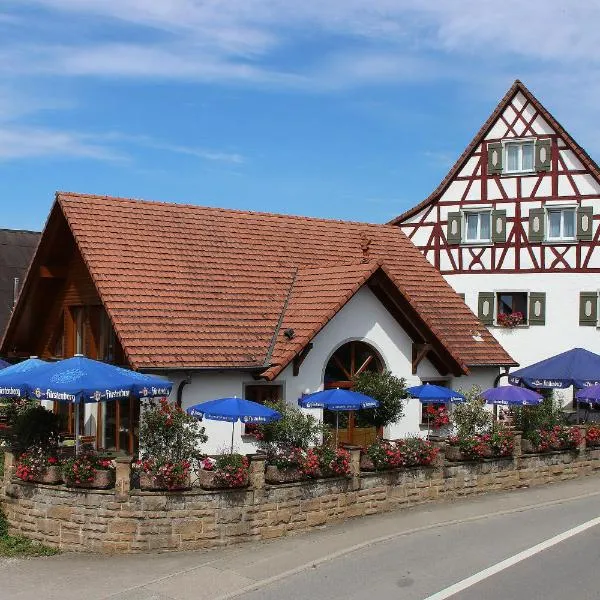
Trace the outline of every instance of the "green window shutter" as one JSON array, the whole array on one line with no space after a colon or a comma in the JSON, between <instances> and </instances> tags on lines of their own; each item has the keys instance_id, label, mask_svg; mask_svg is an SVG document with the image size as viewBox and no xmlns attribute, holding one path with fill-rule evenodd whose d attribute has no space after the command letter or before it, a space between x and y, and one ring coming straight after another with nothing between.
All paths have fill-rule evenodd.
<instances>
[{"instance_id":1,"label":"green window shutter","mask_svg":"<svg viewBox=\"0 0 600 600\"><path fill-rule=\"evenodd\" d=\"M494 292L480 292L478 298L478 317L481 322L486 325L492 325L494 321Z\"/></svg>"},{"instance_id":2,"label":"green window shutter","mask_svg":"<svg viewBox=\"0 0 600 600\"><path fill-rule=\"evenodd\" d=\"M540 242L544 241L545 210L543 209L530 209L529 214L529 242Z\"/></svg>"},{"instance_id":3,"label":"green window shutter","mask_svg":"<svg viewBox=\"0 0 600 600\"><path fill-rule=\"evenodd\" d=\"M459 212L452 212L448 213L447 236L447 242L450 244L461 244L461 236L462 214Z\"/></svg>"},{"instance_id":4,"label":"green window shutter","mask_svg":"<svg viewBox=\"0 0 600 600\"><path fill-rule=\"evenodd\" d=\"M493 210L491 216L492 224L492 240L494 243L499 242L506 242L506 225L507 219L506 214L506 210Z\"/></svg>"},{"instance_id":5,"label":"green window shutter","mask_svg":"<svg viewBox=\"0 0 600 600\"><path fill-rule=\"evenodd\" d=\"M529 325L545 325L546 299L546 292L531 292L529 295L529 310L528 321Z\"/></svg>"},{"instance_id":6,"label":"green window shutter","mask_svg":"<svg viewBox=\"0 0 600 600\"><path fill-rule=\"evenodd\" d=\"M588 241L593 240L593 207L579 207L577 211L577 240Z\"/></svg>"},{"instance_id":7,"label":"green window shutter","mask_svg":"<svg viewBox=\"0 0 600 600\"><path fill-rule=\"evenodd\" d=\"M596 326L598 319L598 296L597 292L580 292L579 317L579 324L583 326Z\"/></svg>"},{"instance_id":8,"label":"green window shutter","mask_svg":"<svg viewBox=\"0 0 600 600\"><path fill-rule=\"evenodd\" d=\"M535 165L536 171L550 171L551 165L551 153L552 139L542 139L536 141L535 148Z\"/></svg>"},{"instance_id":9,"label":"green window shutter","mask_svg":"<svg viewBox=\"0 0 600 600\"><path fill-rule=\"evenodd\" d=\"M488 175L501 174L503 167L503 147L502 143L488 143L487 147L488 153L488 165L487 167Z\"/></svg>"}]
</instances>

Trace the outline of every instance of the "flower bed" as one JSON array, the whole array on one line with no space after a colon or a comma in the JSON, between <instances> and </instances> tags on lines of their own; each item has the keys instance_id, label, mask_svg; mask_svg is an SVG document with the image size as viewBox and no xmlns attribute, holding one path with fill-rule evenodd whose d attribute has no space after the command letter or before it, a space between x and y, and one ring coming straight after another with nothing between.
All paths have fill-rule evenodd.
<instances>
[{"instance_id":1,"label":"flower bed","mask_svg":"<svg viewBox=\"0 0 600 600\"><path fill-rule=\"evenodd\" d=\"M47 454L40 448L33 448L28 452L21 454L17 460L15 474L20 480L48 484L57 484L62 482L62 473L57 456Z\"/></svg>"},{"instance_id":2,"label":"flower bed","mask_svg":"<svg viewBox=\"0 0 600 600\"><path fill-rule=\"evenodd\" d=\"M199 472L199 483L202 488L209 490L216 489L239 488L247 487L249 483L249 463L248 458L239 454L232 453L220 455L215 458L206 458L201 463L201 468Z\"/></svg>"},{"instance_id":3,"label":"flower bed","mask_svg":"<svg viewBox=\"0 0 600 600\"><path fill-rule=\"evenodd\" d=\"M514 449L514 437L512 433L505 429L496 429L487 433L457 436L453 436L449 438L445 455L447 459L451 461L470 460L480 461L486 458L492 458L509 457L513 455Z\"/></svg>"},{"instance_id":4,"label":"flower bed","mask_svg":"<svg viewBox=\"0 0 600 600\"><path fill-rule=\"evenodd\" d=\"M265 478L267 482L272 484L299 481L306 479L339 476L347 476L350 472L350 453L343 448L334 449L328 446L320 446L306 450L299 448L288 449L280 447L269 457Z\"/></svg>"},{"instance_id":5,"label":"flower bed","mask_svg":"<svg viewBox=\"0 0 600 600\"><path fill-rule=\"evenodd\" d=\"M591 425L593 426L588 427L586 431L586 437L585 435L586 443L586 447L596 447L600 446L600 426L596 425Z\"/></svg>"},{"instance_id":6,"label":"flower bed","mask_svg":"<svg viewBox=\"0 0 600 600\"><path fill-rule=\"evenodd\" d=\"M182 490L191 488L190 473L191 463L185 460L173 462L172 461L162 462L152 459L136 460L132 465L133 469L139 472L140 489L145 490Z\"/></svg>"},{"instance_id":7,"label":"flower bed","mask_svg":"<svg viewBox=\"0 0 600 600\"><path fill-rule=\"evenodd\" d=\"M83 454L76 457L66 459L62 464L62 472L66 485L73 487L99 489L108 489L114 487L115 479L115 465L112 459L91 454Z\"/></svg>"},{"instance_id":8,"label":"flower bed","mask_svg":"<svg viewBox=\"0 0 600 600\"><path fill-rule=\"evenodd\" d=\"M526 440L530 442L530 446L526 443L522 451L529 452L537 452L541 453L569 449L576 449L582 442L583 436L579 427L570 427L562 425L555 425L552 429L535 431L528 432Z\"/></svg>"},{"instance_id":9,"label":"flower bed","mask_svg":"<svg viewBox=\"0 0 600 600\"><path fill-rule=\"evenodd\" d=\"M379 471L405 467L420 466L427 466L432 464L439 451L431 442L416 437L395 441L390 441L378 440L366 449L361 459L361 470L369 471L374 470Z\"/></svg>"}]
</instances>

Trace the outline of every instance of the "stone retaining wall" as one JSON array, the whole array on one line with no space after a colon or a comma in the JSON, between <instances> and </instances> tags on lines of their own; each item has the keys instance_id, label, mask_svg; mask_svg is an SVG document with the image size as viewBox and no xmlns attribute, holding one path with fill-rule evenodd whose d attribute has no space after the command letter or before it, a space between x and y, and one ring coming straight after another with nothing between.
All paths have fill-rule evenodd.
<instances>
[{"instance_id":1,"label":"stone retaining wall","mask_svg":"<svg viewBox=\"0 0 600 600\"><path fill-rule=\"evenodd\" d=\"M581 449L577 451L524 456L480 462L446 462L441 455L435 466L380 473L360 473L357 468L359 454L353 453L353 476L271 486L264 483L264 462L255 456L251 463L251 487L245 490L207 491L197 490L181 493L151 493L128 489L128 483L117 476L117 490L74 490L66 487L25 483L10 477L11 458L8 454L2 498L11 531L68 551L89 551L107 553L126 553L150 551L190 550L279 537L353 517L379 513L422 503L541 484L589 475L600 469L600 449Z\"/></svg>"}]
</instances>

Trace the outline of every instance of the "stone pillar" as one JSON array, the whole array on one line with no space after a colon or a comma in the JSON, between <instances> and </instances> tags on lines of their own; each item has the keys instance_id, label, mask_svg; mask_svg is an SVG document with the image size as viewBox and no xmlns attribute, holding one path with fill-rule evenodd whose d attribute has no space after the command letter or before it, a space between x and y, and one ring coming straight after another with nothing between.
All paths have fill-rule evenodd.
<instances>
[{"instance_id":1,"label":"stone pillar","mask_svg":"<svg viewBox=\"0 0 600 600\"><path fill-rule=\"evenodd\" d=\"M361 451L360 447L356 446L344 446L350 454L350 474L352 478L352 482L351 486L352 490L356 490L360 489L360 465Z\"/></svg>"},{"instance_id":2,"label":"stone pillar","mask_svg":"<svg viewBox=\"0 0 600 600\"><path fill-rule=\"evenodd\" d=\"M523 432L519 430L514 430L514 449L513 456L515 459L521 457L523 453L522 450L522 434Z\"/></svg>"},{"instance_id":3,"label":"stone pillar","mask_svg":"<svg viewBox=\"0 0 600 600\"><path fill-rule=\"evenodd\" d=\"M117 500L121 499L125 500L129 494L131 486L131 457L119 457L115 459L116 465L116 472L115 495Z\"/></svg>"},{"instance_id":4,"label":"stone pillar","mask_svg":"<svg viewBox=\"0 0 600 600\"><path fill-rule=\"evenodd\" d=\"M4 453L4 479L3 484L5 488L10 482L14 473L15 467L15 458L12 452L6 451Z\"/></svg>"},{"instance_id":5,"label":"stone pillar","mask_svg":"<svg viewBox=\"0 0 600 600\"><path fill-rule=\"evenodd\" d=\"M441 440L439 441L432 441L431 443L433 447L438 449L438 453L436 457L432 463L432 466L437 470L441 470L444 468L446 460L445 456L446 442Z\"/></svg>"},{"instance_id":6,"label":"stone pillar","mask_svg":"<svg viewBox=\"0 0 600 600\"><path fill-rule=\"evenodd\" d=\"M251 454L246 456L250 460L249 471L250 488L257 490L265 488L265 467L266 455L262 454Z\"/></svg>"}]
</instances>

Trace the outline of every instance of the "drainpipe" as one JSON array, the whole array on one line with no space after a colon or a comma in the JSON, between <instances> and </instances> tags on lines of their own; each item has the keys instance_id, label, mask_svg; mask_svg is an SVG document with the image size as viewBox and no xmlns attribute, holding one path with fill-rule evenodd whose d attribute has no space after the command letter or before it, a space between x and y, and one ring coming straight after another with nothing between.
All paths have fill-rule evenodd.
<instances>
[{"instance_id":1,"label":"drainpipe","mask_svg":"<svg viewBox=\"0 0 600 600\"><path fill-rule=\"evenodd\" d=\"M495 388L498 387L498 384L500 380L504 377L508 377L509 375L509 371L510 367L505 367L505 372L497 375L494 381L493 387Z\"/></svg>"},{"instance_id":2,"label":"drainpipe","mask_svg":"<svg viewBox=\"0 0 600 600\"><path fill-rule=\"evenodd\" d=\"M186 385L190 384L192 380L191 378L191 374L187 373L186 377L181 381L178 387L177 392L177 398L176 400L177 406L181 408L182 404L182 402L183 390Z\"/></svg>"}]
</instances>

